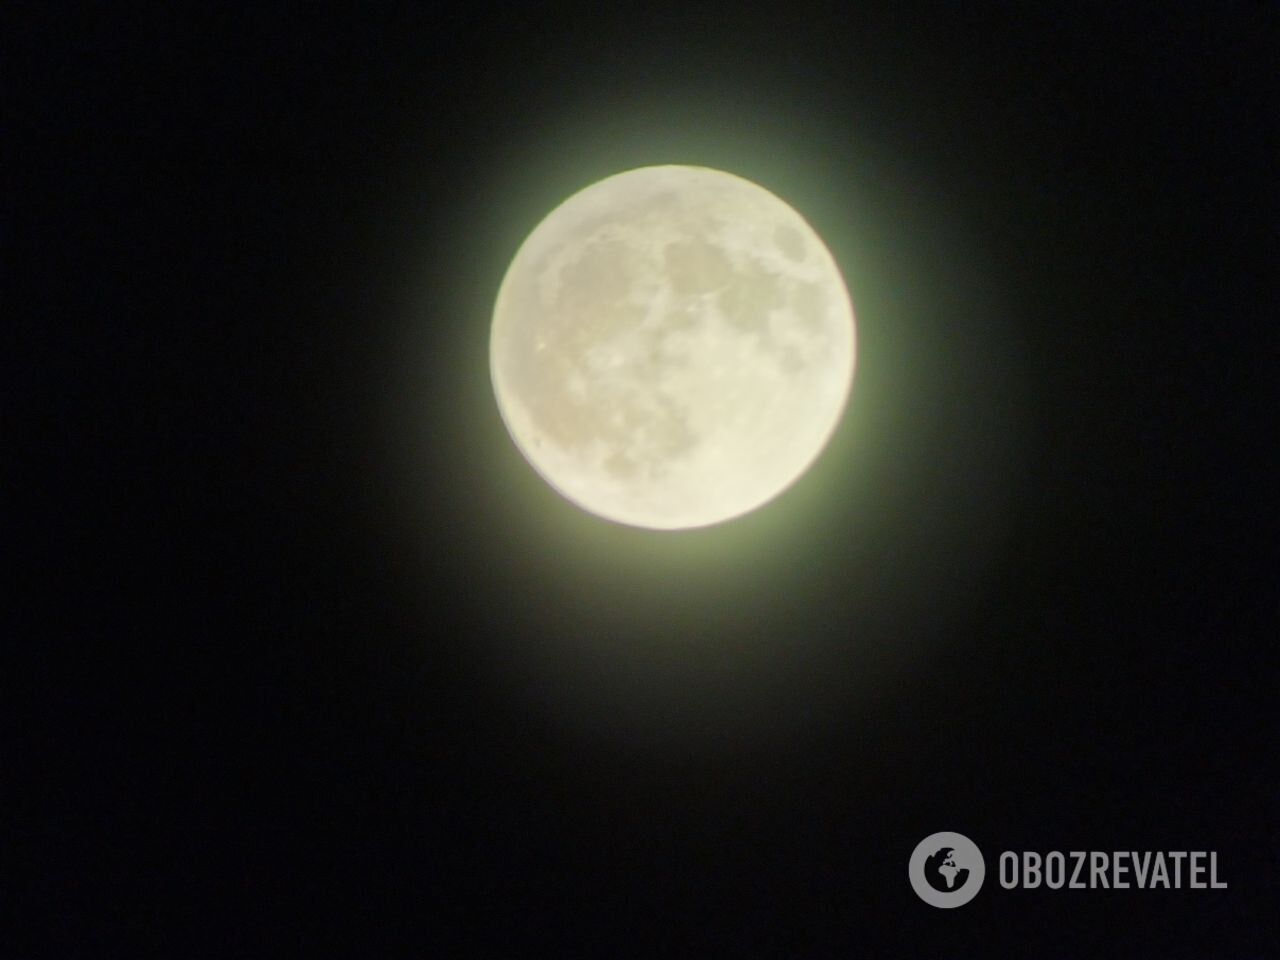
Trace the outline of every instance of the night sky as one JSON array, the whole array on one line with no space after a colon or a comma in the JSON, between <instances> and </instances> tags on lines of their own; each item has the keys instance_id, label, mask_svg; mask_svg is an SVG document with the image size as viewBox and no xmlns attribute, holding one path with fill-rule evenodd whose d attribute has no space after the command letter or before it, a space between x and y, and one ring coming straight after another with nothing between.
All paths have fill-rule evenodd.
<instances>
[{"instance_id":1,"label":"night sky","mask_svg":"<svg viewBox=\"0 0 1280 960\"><path fill-rule=\"evenodd\" d=\"M1276 99L1268 90L1280 23L1273 4L823 4L670 4L351 4L349 11L282 5L11 4L3 37L5 329L3 535L8 560L0 797L0 958L290 957L326 947L365 957L1271 957L1280 859L1276 649ZM543 485L508 439L488 382L488 323L501 275L528 231L567 195L609 174L656 162L715 166L762 183L805 215L842 265L858 317L858 368L846 420L812 471L769 507L718 528L662 535L593 519ZM994 882L1000 850L1217 850L1224 891L1007 891ZM970 905L943 912L915 898L905 871L916 842L941 829L965 833L987 854L987 885Z\"/></svg>"}]
</instances>

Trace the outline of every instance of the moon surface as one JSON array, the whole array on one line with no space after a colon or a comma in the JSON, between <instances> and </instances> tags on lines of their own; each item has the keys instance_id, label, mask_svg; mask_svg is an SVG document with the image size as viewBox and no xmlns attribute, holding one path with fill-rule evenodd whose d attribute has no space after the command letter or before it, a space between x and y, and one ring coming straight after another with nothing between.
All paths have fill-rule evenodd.
<instances>
[{"instance_id":1,"label":"moon surface","mask_svg":"<svg viewBox=\"0 0 1280 960\"><path fill-rule=\"evenodd\" d=\"M712 525L757 509L793 484L818 457L840 421L851 388L855 354L854 311L840 271L822 240L795 210L763 187L726 172L695 166L668 165L638 168L610 176L569 197L542 220L517 251L498 292L490 336L490 372L500 413L518 449L542 477L565 498L597 516L636 527L670 530Z\"/></svg>"}]
</instances>

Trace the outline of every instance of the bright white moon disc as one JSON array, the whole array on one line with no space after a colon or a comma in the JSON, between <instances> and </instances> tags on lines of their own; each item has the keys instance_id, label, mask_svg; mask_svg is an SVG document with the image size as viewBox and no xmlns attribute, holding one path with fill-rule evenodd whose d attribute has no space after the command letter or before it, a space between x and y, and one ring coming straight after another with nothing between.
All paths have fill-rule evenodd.
<instances>
[{"instance_id":1,"label":"bright white moon disc","mask_svg":"<svg viewBox=\"0 0 1280 960\"><path fill-rule=\"evenodd\" d=\"M658 529L702 527L742 515L773 499L807 470L829 440L844 410L853 377L855 342L853 309L840 271L821 239L796 211L764 188L726 172L691 166L653 166L613 175L571 196L542 221L520 247L501 284L494 312L490 343L491 374L501 415L518 448L543 478L566 498L591 513L628 525Z\"/></svg>"}]
</instances>

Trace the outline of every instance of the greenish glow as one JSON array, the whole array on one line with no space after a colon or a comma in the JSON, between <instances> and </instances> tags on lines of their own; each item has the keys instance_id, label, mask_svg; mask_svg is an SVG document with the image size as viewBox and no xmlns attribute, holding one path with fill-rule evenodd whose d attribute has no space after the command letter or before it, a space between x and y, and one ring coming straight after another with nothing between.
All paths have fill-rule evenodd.
<instances>
[{"instance_id":1,"label":"greenish glow","mask_svg":"<svg viewBox=\"0 0 1280 960\"><path fill-rule=\"evenodd\" d=\"M399 374L387 400L406 535L447 522L458 534L456 562L473 579L486 624L474 655L496 678L550 714L667 744L789 729L871 700L877 687L909 664L970 601L1012 515L1017 437L1021 427L1017 340L981 252L978 212L950 208L945 185L912 172L909 155L894 159L887 146L859 142L854 110L828 116L796 107L801 90L732 99L691 95L552 108L478 160L453 209L421 211L428 223L423 275L406 279L405 338L388 362ZM531 471L503 427L488 377L488 335L494 298L515 250L546 212L579 188L622 170L666 162L723 168L758 183L794 207L821 236L842 270L858 318L858 368L843 420L818 461L777 499L731 523L685 531L649 531L605 522L568 503Z\"/></svg>"}]
</instances>

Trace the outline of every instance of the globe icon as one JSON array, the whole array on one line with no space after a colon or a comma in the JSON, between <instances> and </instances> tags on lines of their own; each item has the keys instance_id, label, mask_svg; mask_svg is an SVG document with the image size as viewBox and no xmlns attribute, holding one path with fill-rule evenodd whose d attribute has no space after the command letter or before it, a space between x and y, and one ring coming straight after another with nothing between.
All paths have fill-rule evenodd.
<instances>
[{"instance_id":1,"label":"globe icon","mask_svg":"<svg viewBox=\"0 0 1280 960\"><path fill-rule=\"evenodd\" d=\"M917 843L909 858L908 877L911 887L926 904L937 908L948 909L964 905L973 899L981 889L985 878L986 866L981 850L965 835L951 831L940 831L929 835Z\"/></svg>"},{"instance_id":2,"label":"globe icon","mask_svg":"<svg viewBox=\"0 0 1280 960\"><path fill-rule=\"evenodd\" d=\"M927 857L924 866L924 876L928 884L934 889L943 893L955 892L965 886L971 871L958 863L955 848L947 846L943 846Z\"/></svg>"}]
</instances>

